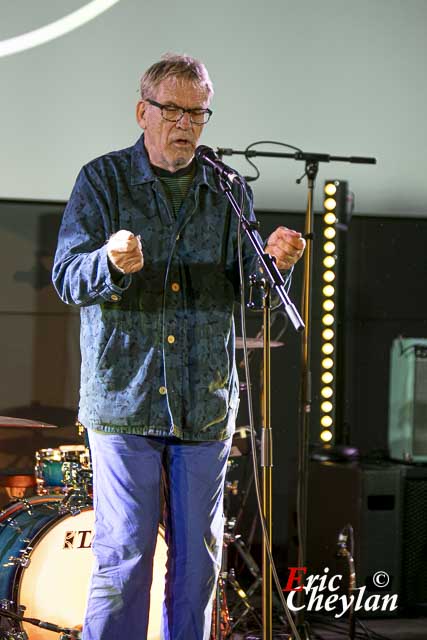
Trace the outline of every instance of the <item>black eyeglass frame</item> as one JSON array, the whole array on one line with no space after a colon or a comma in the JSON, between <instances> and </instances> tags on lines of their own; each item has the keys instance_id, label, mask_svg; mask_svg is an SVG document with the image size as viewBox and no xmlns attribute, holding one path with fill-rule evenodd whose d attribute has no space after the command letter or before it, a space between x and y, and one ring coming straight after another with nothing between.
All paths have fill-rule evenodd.
<instances>
[{"instance_id":1,"label":"black eyeglass frame","mask_svg":"<svg viewBox=\"0 0 427 640\"><path fill-rule=\"evenodd\" d=\"M208 108L204 109L190 108L185 108L169 104L161 104L154 100L145 97L145 101L161 110L161 114L163 119L169 122L177 122L181 120L185 113L189 113L191 123L199 126L203 126L209 122L210 118L213 114L213 111ZM164 110L167 112L168 109L178 111L182 113L178 118L174 119L167 118L164 114ZM196 112L203 115L208 117L205 122L196 122L191 118Z\"/></svg>"}]
</instances>

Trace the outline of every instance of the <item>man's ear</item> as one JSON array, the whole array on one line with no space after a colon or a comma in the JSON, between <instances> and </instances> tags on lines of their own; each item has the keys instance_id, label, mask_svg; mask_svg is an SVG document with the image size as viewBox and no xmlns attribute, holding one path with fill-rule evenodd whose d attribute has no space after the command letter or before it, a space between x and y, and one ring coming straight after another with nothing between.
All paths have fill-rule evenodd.
<instances>
[{"instance_id":1,"label":"man's ear","mask_svg":"<svg viewBox=\"0 0 427 640\"><path fill-rule=\"evenodd\" d=\"M137 103L136 108L136 119L140 127L144 129L145 127L146 121L145 116L146 102L143 100L141 100Z\"/></svg>"}]
</instances>

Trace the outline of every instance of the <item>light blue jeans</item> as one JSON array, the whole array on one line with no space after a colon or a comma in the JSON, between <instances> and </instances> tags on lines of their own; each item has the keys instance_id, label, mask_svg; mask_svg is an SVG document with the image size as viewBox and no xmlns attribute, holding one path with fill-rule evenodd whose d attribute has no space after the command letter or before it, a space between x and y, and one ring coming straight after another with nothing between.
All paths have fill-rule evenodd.
<instances>
[{"instance_id":1,"label":"light blue jeans","mask_svg":"<svg viewBox=\"0 0 427 640\"><path fill-rule=\"evenodd\" d=\"M223 534L223 499L226 468L232 440L207 442L188 442L175 439L133 435L105 434L89 431L89 437L94 475L95 536L93 546L95 561L83 629L83 640L145 640L147 633L153 562L160 518L160 491L162 474L166 485L165 521L168 552L162 630L164 640L209 640L213 597L221 561Z\"/></svg>"}]
</instances>

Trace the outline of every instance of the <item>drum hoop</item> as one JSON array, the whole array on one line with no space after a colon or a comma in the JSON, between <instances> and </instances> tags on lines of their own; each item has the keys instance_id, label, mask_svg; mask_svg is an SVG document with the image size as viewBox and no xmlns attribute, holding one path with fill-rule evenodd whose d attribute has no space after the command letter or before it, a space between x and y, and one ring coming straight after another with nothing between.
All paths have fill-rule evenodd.
<instances>
[{"instance_id":1,"label":"drum hoop","mask_svg":"<svg viewBox=\"0 0 427 640\"><path fill-rule=\"evenodd\" d=\"M12 514L22 510L22 505L26 505L24 501L20 499L16 499L18 500L13 500L6 504L2 509L0 513L0 522L2 522L3 518L7 516L8 518ZM26 502L30 502L30 507L34 504L38 504L40 502L47 502L60 501L63 497L59 495L51 495L47 494L43 496L34 495L26 498Z\"/></svg>"}]
</instances>

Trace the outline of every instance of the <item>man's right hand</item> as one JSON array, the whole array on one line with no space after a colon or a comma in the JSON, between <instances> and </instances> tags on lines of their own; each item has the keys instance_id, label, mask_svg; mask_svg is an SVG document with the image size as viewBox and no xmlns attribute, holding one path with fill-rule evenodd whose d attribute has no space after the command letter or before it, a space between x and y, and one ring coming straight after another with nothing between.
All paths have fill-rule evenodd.
<instances>
[{"instance_id":1,"label":"man's right hand","mask_svg":"<svg viewBox=\"0 0 427 640\"><path fill-rule=\"evenodd\" d=\"M121 230L111 236L107 244L107 254L110 261L114 268L120 272L125 274L138 272L144 266L144 260L140 238L127 230Z\"/></svg>"}]
</instances>

